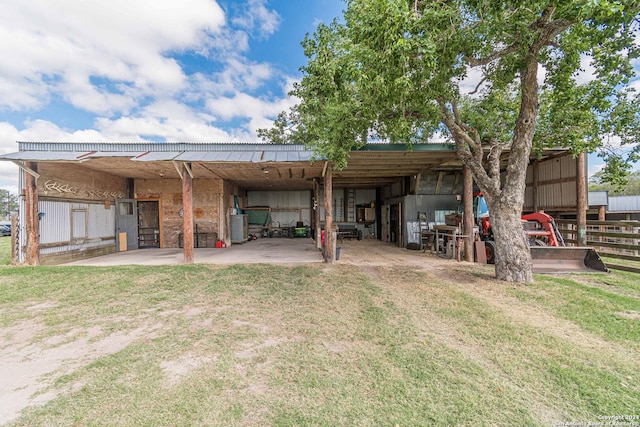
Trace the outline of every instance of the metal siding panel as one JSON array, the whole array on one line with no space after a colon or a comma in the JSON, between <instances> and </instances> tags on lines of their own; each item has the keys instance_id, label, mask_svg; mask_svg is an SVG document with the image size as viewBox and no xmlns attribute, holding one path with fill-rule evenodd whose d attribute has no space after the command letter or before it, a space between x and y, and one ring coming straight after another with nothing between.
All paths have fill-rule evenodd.
<instances>
[{"instance_id":1,"label":"metal siding panel","mask_svg":"<svg viewBox=\"0 0 640 427\"><path fill-rule=\"evenodd\" d=\"M588 191L588 202L589 206L605 206L609 204L608 199L608 191Z\"/></svg>"},{"instance_id":2,"label":"metal siding panel","mask_svg":"<svg viewBox=\"0 0 640 427\"><path fill-rule=\"evenodd\" d=\"M262 154L262 162L269 162L276 161L276 153L274 152L268 151L264 151Z\"/></svg>"},{"instance_id":3,"label":"metal siding panel","mask_svg":"<svg viewBox=\"0 0 640 427\"><path fill-rule=\"evenodd\" d=\"M528 186L525 190L525 194L524 207L525 210L532 210L534 206L533 205L533 188Z\"/></svg>"},{"instance_id":4,"label":"metal siding panel","mask_svg":"<svg viewBox=\"0 0 640 427\"><path fill-rule=\"evenodd\" d=\"M178 152L147 152L149 153L144 153L137 156L131 158L132 161L169 161L174 159L181 154Z\"/></svg>"},{"instance_id":5,"label":"metal siding panel","mask_svg":"<svg viewBox=\"0 0 640 427\"><path fill-rule=\"evenodd\" d=\"M577 208L577 191L575 182L570 182L568 183L563 183L561 189L561 196L556 202L555 206L568 207L572 207Z\"/></svg>"},{"instance_id":6,"label":"metal siding panel","mask_svg":"<svg viewBox=\"0 0 640 427\"><path fill-rule=\"evenodd\" d=\"M86 153L82 152L63 152L55 151L57 152L43 151L22 151L18 152L10 153L0 156L0 158L11 160L30 161L79 161L78 157Z\"/></svg>"},{"instance_id":7,"label":"metal siding panel","mask_svg":"<svg viewBox=\"0 0 640 427\"><path fill-rule=\"evenodd\" d=\"M71 213L72 235L71 233L72 239L87 239L87 209L72 209Z\"/></svg>"},{"instance_id":8,"label":"metal siding panel","mask_svg":"<svg viewBox=\"0 0 640 427\"><path fill-rule=\"evenodd\" d=\"M71 240L71 223L70 219L71 211L71 203L67 202L49 201L39 201L38 206L39 212L45 213L40 222L40 244L67 242Z\"/></svg>"},{"instance_id":9,"label":"metal siding panel","mask_svg":"<svg viewBox=\"0 0 640 427\"><path fill-rule=\"evenodd\" d=\"M103 204L89 204L88 209L88 222L89 238L115 237L115 206L111 205L107 210Z\"/></svg>"},{"instance_id":10,"label":"metal siding panel","mask_svg":"<svg viewBox=\"0 0 640 427\"><path fill-rule=\"evenodd\" d=\"M609 212L625 212L640 211L640 196L610 196L609 199L609 204L607 210Z\"/></svg>"},{"instance_id":11,"label":"metal siding panel","mask_svg":"<svg viewBox=\"0 0 640 427\"><path fill-rule=\"evenodd\" d=\"M560 169L561 178L576 178L576 160L570 155L561 157L561 171Z\"/></svg>"},{"instance_id":12,"label":"metal siding panel","mask_svg":"<svg viewBox=\"0 0 640 427\"><path fill-rule=\"evenodd\" d=\"M539 168L539 172L538 174L540 183L541 182L548 181L552 179L553 177L551 167L551 162L541 162Z\"/></svg>"}]
</instances>

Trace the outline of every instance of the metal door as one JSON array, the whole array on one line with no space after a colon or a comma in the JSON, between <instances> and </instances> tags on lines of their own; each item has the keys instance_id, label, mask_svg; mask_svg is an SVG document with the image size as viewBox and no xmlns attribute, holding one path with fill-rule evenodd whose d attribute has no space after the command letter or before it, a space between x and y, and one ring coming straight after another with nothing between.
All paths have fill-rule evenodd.
<instances>
[{"instance_id":1,"label":"metal door","mask_svg":"<svg viewBox=\"0 0 640 427\"><path fill-rule=\"evenodd\" d=\"M137 205L135 199L116 199L116 250L119 252L138 248L138 230Z\"/></svg>"}]
</instances>

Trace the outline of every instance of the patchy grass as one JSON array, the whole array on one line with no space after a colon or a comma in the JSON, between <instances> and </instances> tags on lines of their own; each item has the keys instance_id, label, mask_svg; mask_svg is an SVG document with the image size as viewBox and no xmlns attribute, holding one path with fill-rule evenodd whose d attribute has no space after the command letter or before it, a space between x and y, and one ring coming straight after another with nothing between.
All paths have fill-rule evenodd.
<instances>
[{"instance_id":1,"label":"patchy grass","mask_svg":"<svg viewBox=\"0 0 640 427\"><path fill-rule=\"evenodd\" d=\"M27 399L24 411L8 425L229 425L234 426L367 425L551 425L555 422L598 422L599 416L636 415L640 407L638 319L632 314L640 310L636 276L617 274L590 276L586 285L581 277L539 277L532 287L494 282L487 268L453 262L445 267L360 267L347 265L290 267L259 265L225 267L200 265L137 267L0 267L0 362L21 359L24 349L56 354L62 362L40 377L35 396L50 396L42 407Z\"/></svg>"},{"instance_id":2,"label":"patchy grass","mask_svg":"<svg viewBox=\"0 0 640 427\"><path fill-rule=\"evenodd\" d=\"M9 236L0 236L0 265L9 265L11 262L11 253L10 249L11 237Z\"/></svg>"}]
</instances>

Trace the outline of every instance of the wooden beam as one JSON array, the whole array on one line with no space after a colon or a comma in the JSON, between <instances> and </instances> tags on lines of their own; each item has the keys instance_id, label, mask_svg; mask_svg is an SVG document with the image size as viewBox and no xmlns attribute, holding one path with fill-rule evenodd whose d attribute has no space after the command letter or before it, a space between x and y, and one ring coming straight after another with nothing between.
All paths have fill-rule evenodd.
<instances>
[{"instance_id":1,"label":"wooden beam","mask_svg":"<svg viewBox=\"0 0 640 427\"><path fill-rule=\"evenodd\" d=\"M586 246L586 221L588 205L587 204L587 176L586 171L587 167L586 162L586 153L580 153L576 160L576 183L577 205L576 219L577 221L577 242L578 246Z\"/></svg>"},{"instance_id":2,"label":"wooden beam","mask_svg":"<svg viewBox=\"0 0 640 427\"><path fill-rule=\"evenodd\" d=\"M319 204L320 196L320 186L318 178L313 178L313 190L314 194L313 199L313 216L315 236L316 248L322 251L321 232L321 227L320 208Z\"/></svg>"},{"instance_id":3,"label":"wooden beam","mask_svg":"<svg viewBox=\"0 0 640 427\"><path fill-rule=\"evenodd\" d=\"M191 165L192 164L184 162L183 165L185 169L191 178L193 179L194 177L191 167Z\"/></svg>"},{"instance_id":4,"label":"wooden beam","mask_svg":"<svg viewBox=\"0 0 640 427\"><path fill-rule=\"evenodd\" d=\"M445 174L444 172L440 172L438 175L438 178L434 193L436 195L440 194L440 191L443 179Z\"/></svg>"},{"instance_id":5,"label":"wooden beam","mask_svg":"<svg viewBox=\"0 0 640 427\"><path fill-rule=\"evenodd\" d=\"M182 165L181 165L177 162L176 161L172 161L172 163L178 174L181 180L182 179L183 179Z\"/></svg>"},{"instance_id":6,"label":"wooden beam","mask_svg":"<svg viewBox=\"0 0 640 427\"><path fill-rule=\"evenodd\" d=\"M458 188L460 177L460 175L457 171L454 175L454 179L452 187L452 194L459 194L458 192ZM466 167L463 167L463 177L462 175L463 181L463 193L464 191L464 178L465 180L464 173L464 168Z\"/></svg>"},{"instance_id":7,"label":"wooden beam","mask_svg":"<svg viewBox=\"0 0 640 427\"><path fill-rule=\"evenodd\" d=\"M13 163L23 170L36 179L40 177L40 175L34 170L29 167L23 162L22 162L14 160L11 162Z\"/></svg>"},{"instance_id":8,"label":"wooden beam","mask_svg":"<svg viewBox=\"0 0 640 427\"><path fill-rule=\"evenodd\" d=\"M192 177L188 169L190 168L186 162L183 165L182 181L183 217L183 237L184 259L184 263L194 263L194 246L193 223L193 188Z\"/></svg>"},{"instance_id":9,"label":"wooden beam","mask_svg":"<svg viewBox=\"0 0 640 427\"><path fill-rule=\"evenodd\" d=\"M25 261L27 265L36 266L40 264L39 255L39 212L38 203L37 180L36 176L38 167L37 163L33 162L26 162L24 171L28 169L35 172L35 176L28 172L25 176L25 218L26 246Z\"/></svg>"},{"instance_id":10,"label":"wooden beam","mask_svg":"<svg viewBox=\"0 0 640 427\"><path fill-rule=\"evenodd\" d=\"M325 212L325 239L324 256L325 262L331 264L335 262L335 244L336 234L333 229L333 221L332 212L333 208L332 175L332 164L326 170L324 177L324 194L325 198L324 202Z\"/></svg>"},{"instance_id":11,"label":"wooden beam","mask_svg":"<svg viewBox=\"0 0 640 427\"><path fill-rule=\"evenodd\" d=\"M422 178L423 170L416 175L415 186L414 195L417 195L420 187L420 185Z\"/></svg>"},{"instance_id":12,"label":"wooden beam","mask_svg":"<svg viewBox=\"0 0 640 427\"><path fill-rule=\"evenodd\" d=\"M532 194L533 202L532 200L533 211L536 212L538 211L538 190L539 170L539 166L540 162L537 160L535 160L532 166L533 170L532 171L532 177L533 181L532 186Z\"/></svg>"}]
</instances>

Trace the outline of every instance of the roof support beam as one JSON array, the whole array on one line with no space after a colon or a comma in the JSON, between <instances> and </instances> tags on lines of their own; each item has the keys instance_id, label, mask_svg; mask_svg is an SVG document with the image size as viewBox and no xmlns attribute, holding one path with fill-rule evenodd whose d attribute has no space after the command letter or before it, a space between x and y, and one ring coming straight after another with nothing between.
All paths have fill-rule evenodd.
<instances>
[{"instance_id":1,"label":"roof support beam","mask_svg":"<svg viewBox=\"0 0 640 427\"><path fill-rule=\"evenodd\" d=\"M181 164L175 161L172 161L172 163L178 174L181 180L182 178L183 180L182 166Z\"/></svg>"},{"instance_id":2,"label":"roof support beam","mask_svg":"<svg viewBox=\"0 0 640 427\"><path fill-rule=\"evenodd\" d=\"M23 162L22 162L14 160L11 162L16 165L21 169L36 179L37 179L41 176L38 173ZM28 162L34 164L36 163L30 162Z\"/></svg>"},{"instance_id":3,"label":"roof support beam","mask_svg":"<svg viewBox=\"0 0 640 427\"><path fill-rule=\"evenodd\" d=\"M183 163L184 168L192 179L194 178L193 171L192 173L191 163L185 163L187 162Z\"/></svg>"}]
</instances>

